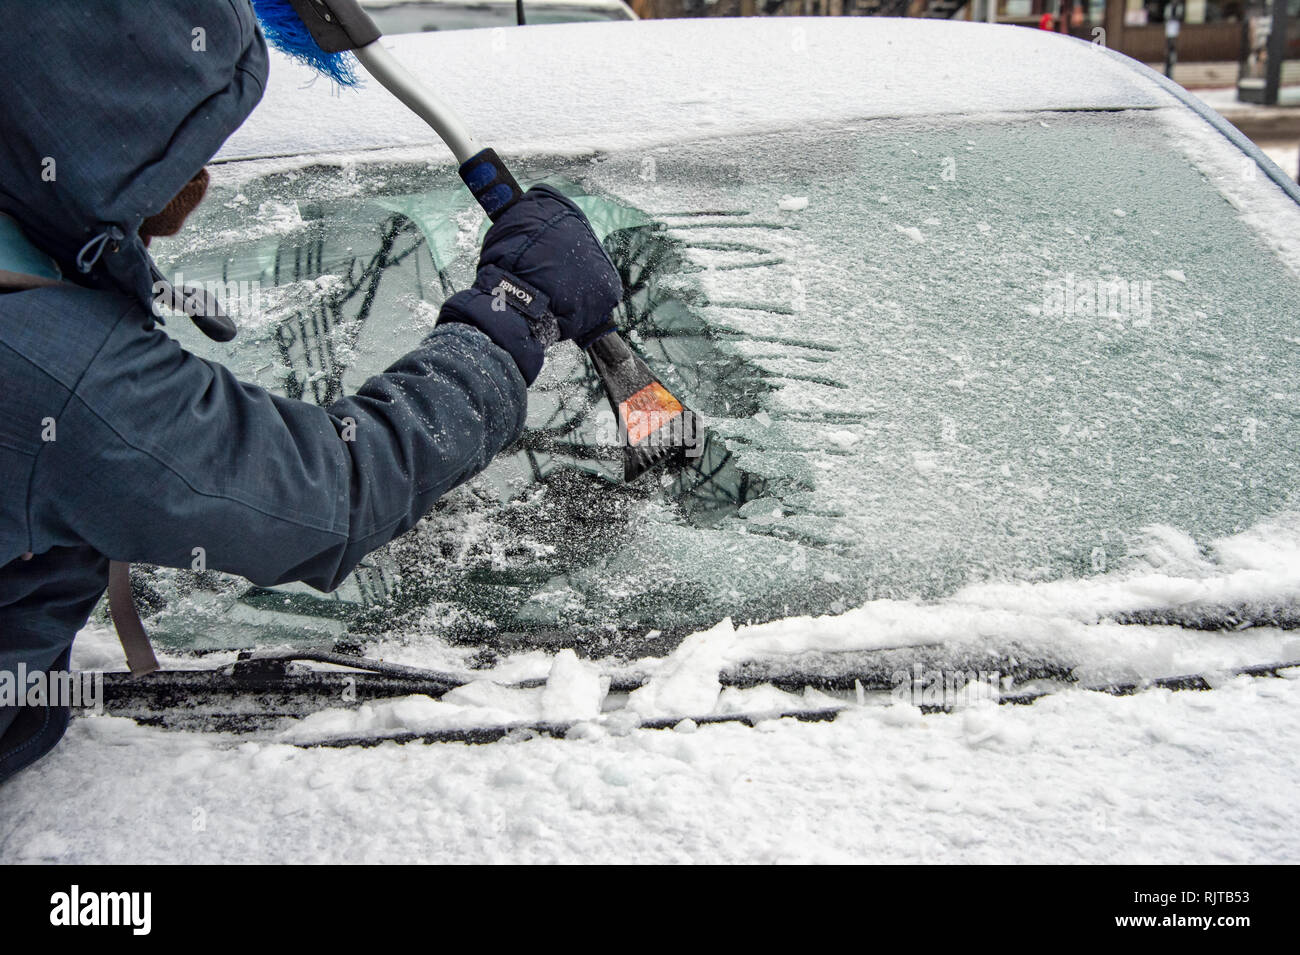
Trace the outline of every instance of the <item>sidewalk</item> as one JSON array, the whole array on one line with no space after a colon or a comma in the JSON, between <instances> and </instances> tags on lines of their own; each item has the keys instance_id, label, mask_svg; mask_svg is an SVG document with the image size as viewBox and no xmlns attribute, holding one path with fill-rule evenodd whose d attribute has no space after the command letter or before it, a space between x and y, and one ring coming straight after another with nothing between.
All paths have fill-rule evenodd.
<instances>
[{"instance_id":1,"label":"sidewalk","mask_svg":"<svg viewBox=\"0 0 1300 955\"><path fill-rule=\"evenodd\" d=\"M1275 141L1300 140L1300 89L1293 86L1281 90L1279 105L1270 107L1238 102L1236 91L1238 64L1231 62L1197 63L1176 64L1173 79L1213 108L1235 125L1247 136L1258 143ZM1164 63L1147 63L1149 67L1163 74Z\"/></svg>"},{"instance_id":2,"label":"sidewalk","mask_svg":"<svg viewBox=\"0 0 1300 955\"><path fill-rule=\"evenodd\" d=\"M1189 88L1195 95L1230 121L1247 136L1258 143L1269 141L1300 141L1300 102L1273 106L1264 106L1238 102L1234 84L1218 88Z\"/></svg>"},{"instance_id":3,"label":"sidewalk","mask_svg":"<svg viewBox=\"0 0 1300 955\"><path fill-rule=\"evenodd\" d=\"M1181 85L1190 90L1206 88L1223 88L1234 87L1238 77L1238 64L1234 62L1195 62L1191 63L1178 63L1175 67L1173 79ZM1146 64L1152 69L1163 74L1164 70L1164 62L1150 62Z\"/></svg>"}]
</instances>

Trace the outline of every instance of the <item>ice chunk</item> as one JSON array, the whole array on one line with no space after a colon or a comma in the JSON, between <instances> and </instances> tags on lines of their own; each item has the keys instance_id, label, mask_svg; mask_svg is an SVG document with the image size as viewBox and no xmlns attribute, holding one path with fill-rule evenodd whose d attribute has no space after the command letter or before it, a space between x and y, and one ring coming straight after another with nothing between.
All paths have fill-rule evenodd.
<instances>
[{"instance_id":1,"label":"ice chunk","mask_svg":"<svg viewBox=\"0 0 1300 955\"><path fill-rule=\"evenodd\" d=\"M555 656L541 700L541 716L547 722L565 722L590 719L599 715L609 682L607 677L602 677L599 668L589 661L580 660L572 649L563 649Z\"/></svg>"},{"instance_id":2,"label":"ice chunk","mask_svg":"<svg viewBox=\"0 0 1300 955\"><path fill-rule=\"evenodd\" d=\"M710 713L716 704L721 688L719 674L735 638L735 628L728 617L712 629L691 635L675 650L649 682L629 695L627 710L645 717L668 715L698 715Z\"/></svg>"}]
</instances>

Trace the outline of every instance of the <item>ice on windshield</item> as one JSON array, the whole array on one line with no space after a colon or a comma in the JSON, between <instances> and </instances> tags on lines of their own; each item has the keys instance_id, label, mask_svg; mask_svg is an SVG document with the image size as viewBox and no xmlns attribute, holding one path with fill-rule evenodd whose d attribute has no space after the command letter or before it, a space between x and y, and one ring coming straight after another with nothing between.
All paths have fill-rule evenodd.
<instances>
[{"instance_id":1,"label":"ice on windshield","mask_svg":"<svg viewBox=\"0 0 1300 955\"><path fill-rule=\"evenodd\" d=\"M667 149L525 164L522 179L553 181L584 204L630 287L620 322L654 369L708 421L707 454L688 472L621 487L597 383L578 354L556 348L531 396L528 433L478 479L448 495L417 529L372 557L337 594L258 588L219 575L157 570L141 583L153 594L154 628L179 647L435 636L508 646L550 640L604 650L652 630L670 637L717 623L839 612L876 598L937 599L977 583L1066 581L1104 574L1147 553L1169 528L1200 542L1236 534L1293 506L1300 384L1300 288L1295 275L1198 167L1174 149L1157 113L1134 111L1107 114L1057 113L971 122L872 122L856 127L722 139ZM326 404L418 342L446 295L469 284L483 221L449 169L375 164L315 167L217 188L181 240L162 246L163 266L193 282L222 283L243 327L235 343L214 345L174 318L167 327L189 347L271 390Z\"/></svg>"}]
</instances>

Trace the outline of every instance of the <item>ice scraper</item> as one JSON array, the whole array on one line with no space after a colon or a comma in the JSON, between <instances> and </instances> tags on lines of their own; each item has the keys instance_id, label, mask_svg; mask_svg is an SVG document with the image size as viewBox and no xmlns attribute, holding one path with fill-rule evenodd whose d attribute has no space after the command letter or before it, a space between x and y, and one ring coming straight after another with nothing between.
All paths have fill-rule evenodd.
<instances>
[{"instance_id":1,"label":"ice scraper","mask_svg":"<svg viewBox=\"0 0 1300 955\"><path fill-rule=\"evenodd\" d=\"M269 42L346 86L356 82L346 53L352 52L368 73L434 129L457 158L460 177L493 222L523 194L522 190L497 153L478 144L452 109L434 92L425 87L378 42L382 34L356 0L252 0ZM631 481L665 459L681 463L688 449L701 439L698 418L656 378L644 362L615 331L599 338L587 350L616 415L623 447L624 480Z\"/></svg>"}]
</instances>

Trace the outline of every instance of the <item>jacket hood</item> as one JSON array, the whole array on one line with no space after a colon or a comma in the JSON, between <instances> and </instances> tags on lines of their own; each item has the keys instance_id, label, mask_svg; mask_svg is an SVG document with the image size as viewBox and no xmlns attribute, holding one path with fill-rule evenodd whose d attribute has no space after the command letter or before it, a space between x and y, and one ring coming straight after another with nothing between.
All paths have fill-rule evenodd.
<instances>
[{"instance_id":1,"label":"jacket hood","mask_svg":"<svg viewBox=\"0 0 1300 955\"><path fill-rule=\"evenodd\" d=\"M0 212L17 219L30 242L57 262L66 280L96 288L117 288L151 306L154 266L137 231L143 219L159 211L208 161L260 101L267 75L267 50L248 0L96 0L92 3L54 3L19 0L6 8L6 19L25 25L0 31L0 59L12 79L0 96Z\"/></svg>"}]
</instances>

